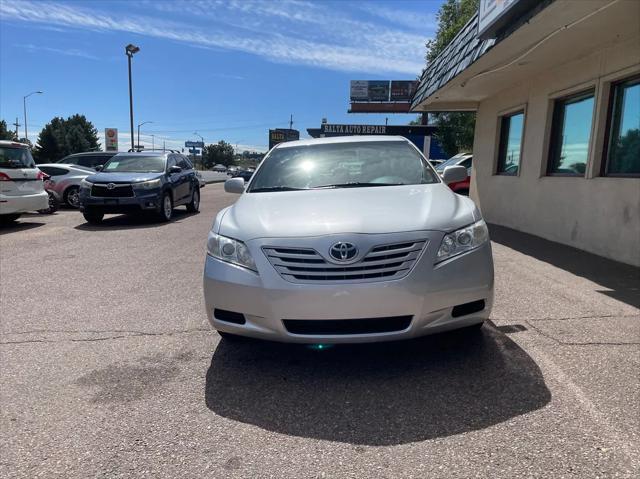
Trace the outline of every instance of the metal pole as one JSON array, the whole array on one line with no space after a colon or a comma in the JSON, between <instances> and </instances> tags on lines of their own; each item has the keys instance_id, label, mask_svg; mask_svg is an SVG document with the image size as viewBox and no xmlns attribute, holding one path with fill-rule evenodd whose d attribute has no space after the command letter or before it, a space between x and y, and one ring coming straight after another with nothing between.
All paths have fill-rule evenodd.
<instances>
[{"instance_id":1,"label":"metal pole","mask_svg":"<svg viewBox=\"0 0 640 479\"><path fill-rule=\"evenodd\" d=\"M128 53L128 75L129 85L130 119L131 145L131 150L135 149L134 146L134 129L133 110L132 87L132 80L131 65L132 55Z\"/></svg>"},{"instance_id":2,"label":"metal pole","mask_svg":"<svg viewBox=\"0 0 640 479\"><path fill-rule=\"evenodd\" d=\"M28 142L27 118L26 101L26 96L23 96L23 100L24 116L24 121L25 137Z\"/></svg>"},{"instance_id":3,"label":"metal pole","mask_svg":"<svg viewBox=\"0 0 640 479\"><path fill-rule=\"evenodd\" d=\"M155 145L154 140L154 136L153 134L151 135L152 139L152 151L155 150L154 143Z\"/></svg>"},{"instance_id":4,"label":"metal pole","mask_svg":"<svg viewBox=\"0 0 640 479\"><path fill-rule=\"evenodd\" d=\"M140 124L138 124L137 127L137 144L138 150L140 147Z\"/></svg>"}]
</instances>

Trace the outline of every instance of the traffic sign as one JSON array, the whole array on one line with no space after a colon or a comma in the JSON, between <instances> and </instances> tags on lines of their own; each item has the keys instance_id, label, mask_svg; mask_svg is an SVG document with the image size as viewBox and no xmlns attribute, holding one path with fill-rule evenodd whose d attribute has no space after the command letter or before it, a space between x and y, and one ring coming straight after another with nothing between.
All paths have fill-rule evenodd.
<instances>
[{"instance_id":1,"label":"traffic sign","mask_svg":"<svg viewBox=\"0 0 640 479\"><path fill-rule=\"evenodd\" d=\"M204 148L204 142L200 141L185 141L185 147L190 148Z\"/></svg>"}]
</instances>

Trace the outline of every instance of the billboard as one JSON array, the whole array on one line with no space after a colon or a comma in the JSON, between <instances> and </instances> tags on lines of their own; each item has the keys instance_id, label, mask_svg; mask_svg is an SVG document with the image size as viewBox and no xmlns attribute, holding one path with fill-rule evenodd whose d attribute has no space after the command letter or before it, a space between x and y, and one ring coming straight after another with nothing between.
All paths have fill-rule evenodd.
<instances>
[{"instance_id":1,"label":"billboard","mask_svg":"<svg viewBox=\"0 0 640 479\"><path fill-rule=\"evenodd\" d=\"M350 83L350 98L351 102L410 102L418 86L418 80L352 80Z\"/></svg>"},{"instance_id":2,"label":"billboard","mask_svg":"<svg viewBox=\"0 0 640 479\"><path fill-rule=\"evenodd\" d=\"M391 81L390 100L393 101L411 101L414 94L417 89L419 82L416 80L412 81Z\"/></svg>"},{"instance_id":3,"label":"billboard","mask_svg":"<svg viewBox=\"0 0 640 479\"><path fill-rule=\"evenodd\" d=\"M185 141L185 147L190 148L204 148L204 142L200 141Z\"/></svg>"},{"instance_id":4,"label":"billboard","mask_svg":"<svg viewBox=\"0 0 640 479\"><path fill-rule=\"evenodd\" d=\"M115 128L105 128L105 151L118 151L118 130Z\"/></svg>"},{"instance_id":5,"label":"billboard","mask_svg":"<svg viewBox=\"0 0 640 479\"><path fill-rule=\"evenodd\" d=\"M273 148L276 145L283 142L299 140L299 131L292 129L269 129L269 149Z\"/></svg>"}]
</instances>

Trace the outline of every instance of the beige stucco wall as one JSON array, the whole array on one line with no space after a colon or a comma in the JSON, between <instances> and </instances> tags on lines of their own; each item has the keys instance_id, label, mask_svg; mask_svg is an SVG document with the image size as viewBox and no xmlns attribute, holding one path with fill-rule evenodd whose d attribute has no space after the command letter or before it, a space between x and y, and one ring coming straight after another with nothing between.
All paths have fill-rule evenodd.
<instances>
[{"instance_id":1,"label":"beige stucco wall","mask_svg":"<svg viewBox=\"0 0 640 479\"><path fill-rule=\"evenodd\" d=\"M488 222L499 224L592 252L622 262L640 266L640 178L599 177L610 83L640 71L640 36L624 43L611 45L537 76L517 85L506 85L501 93L480 102L477 115L474 145L474 169L471 196L476 200ZM586 177L545 177L552 104L552 99L594 86L596 102ZM519 177L494 175L498 143L498 119L499 115L525 107L525 128Z\"/></svg>"}]
</instances>

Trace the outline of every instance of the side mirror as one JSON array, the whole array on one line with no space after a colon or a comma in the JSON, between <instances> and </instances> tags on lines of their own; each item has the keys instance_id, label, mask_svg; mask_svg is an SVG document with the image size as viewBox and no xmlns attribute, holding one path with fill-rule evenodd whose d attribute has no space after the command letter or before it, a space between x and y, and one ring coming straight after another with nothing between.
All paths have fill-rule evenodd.
<instances>
[{"instance_id":1,"label":"side mirror","mask_svg":"<svg viewBox=\"0 0 640 479\"><path fill-rule=\"evenodd\" d=\"M175 166L171 166L168 171L171 174L176 173L180 173L182 170L182 168L178 166L174 165Z\"/></svg>"},{"instance_id":2,"label":"side mirror","mask_svg":"<svg viewBox=\"0 0 640 479\"><path fill-rule=\"evenodd\" d=\"M467 179L467 169L462 166L457 165L455 166L449 166L445 167L443 174L443 180L445 184L449 184L463 181Z\"/></svg>"},{"instance_id":3,"label":"side mirror","mask_svg":"<svg viewBox=\"0 0 640 479\"><path fill-rule=\"evenodd\" d=\"M94 168L94 170L99 172L100 171L103 169L103 165L96 165Z\"/></svg>"},{"instance_id":4,"label":"side mirror","mask_svg":"<svg viewBox=\"0 0 640 479\"><path fill-rule=\"evenodd\" d=\"M224 184L224 188L225 192L230 193L240 194L244 192L245 187L245 183L244 179L240 177L237 177L226 180Z\"/></svg>"}]
</instances>

